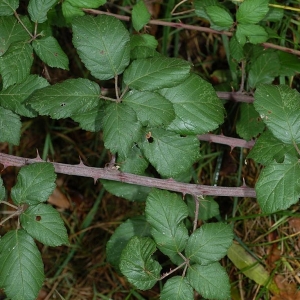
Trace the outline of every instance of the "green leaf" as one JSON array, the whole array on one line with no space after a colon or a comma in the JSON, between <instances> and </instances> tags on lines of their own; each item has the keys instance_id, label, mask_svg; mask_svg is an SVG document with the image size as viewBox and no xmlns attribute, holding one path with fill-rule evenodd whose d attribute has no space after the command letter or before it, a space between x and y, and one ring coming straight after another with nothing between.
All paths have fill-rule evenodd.
<instances>
[{"instance_id":1,"label":"green leaf","mask_svg":"<svg viewBox=\"0 0 300 300\"><path fill-rule=\"evenodd\" d=\"M277 53L273 51L270 51L266 50L266 51L256 58L255 59L252 63L249 71L248 78L248 85L252 88L254 88L259 84L267 83L266 84L272 83L275 77L279 75L280 64Z\"/></svg>"},{"instance_id":2,"label":"green leaf","mask_svg":"<svg viewBox=\"0 0 300 300\"><path fill-rule=\"evenodd\" d=\"M192 287L200 294L206 299L221 300L226 300L230 298L230 284L228 276L224 268L217 262L204 266L200 265L191 265L188 269L187 274L187 278Z\"/></svg>"},{"instance_id":3,"label":"green leaf","mask_svg":"<svg viewBox=\"0 0 300 300\"><path fill-rule=\"evenodd\" d=\"M147 198L145 212L148 223L152 226L151 233L157 245L162 252L167 255L174 255L184 250L188 237L188 231L182 221L188 216L188 210L187 206L179 195L167 191L157 190L153 190Z\"/></svg>"},{"instance_id":4,"label":"green leaf","mask_svg":"<svg viewBox=\"0 0 300 300\"><path fill-rule=\"evenodd\" d=\"M217 202L211 197L206 196L208 197L206 197L202 199L198 198L199 204L199 209L198 220L206 221L207 220L220 214L219 206ZM195 201L192 197L188 195L186 198L190 217L193 218L195 217Z\"/></svg>"},{"instance_id":5,"label":"green leaf","mask_svg":"<svg viewBox=\"0 0 300 300\"><path fill-rule=\"evenodd\" d=\"M300 132L299 128L300 116L299 112L300 108L300 96L298 92L284 85L275 86L271 85L260 85L256 90L254 103L255 109L259 112L262 119L271 131L273 135L284 143L291 144L295 143L300 144Z\"/></svg>"},{"instance_id":6,"label":"green leaf","mask_svg":"<svg viewBox=\"0 0 300 300\"><path fill-rule=\"evenodd\" d=\"M4 187L2 178L0 176L0 201L3 201L5 199L6 195L5 187Z\"/></svg>"},{"instance_id":7,"label":"green leaf","mask_svg":"<svg viewBox=\"0 0 300 300\"><path fill-rule=\"evenodd\" d=\"M186 61L180 59L163 57L151 57L153 58L142 59L138 59L132 62L130 66L125 70L123 79L126 85L133 89L144 91L154 91L162 88L171 87L175 86L181 83L189 76L190 68L190 64Z\"/></svg>"},{"instance_id":8,"label":"green leaf","mask_svg":"<svg viewBox=\"0 0 300 300\"><path fill-rule=\"evenodd\" d=\"M269 7L269 11L268 12L262 21L267 22L265 21L279 22L281 21L284 15L284 9L282 8L273 7ZM271 1L270 0L270 4L278 4L277 2Z\"/></svg>"},{"instance_id":9,"label":"green leaf","mask_svg":"<svg viewBox=\"0 0 300 300\"><path fill-rule=\"evenodd\" d=\"M192 74L182 83L172 88L160 91L161 94L173 104L176 116L175 120L168 126L168 129L181 134L202 134L215 129L224 121L224 109L221 100L218 98L216 93L211 84L207 82L200 77L194 74Z\"/></svg>"},{"instance_id":10,"label":"green leaf","mask_svg":"<svg viewBox=\"0 0 300 300\"><path fill-rule=\"evenodd\" d=\"M130 38L130 47L132 51L135 47L142 47L140 46L147 47L153 49L153 50L157 48L158 44L158 42L155 38L154 36L147 34L139 34L135 35L132 35Z\"/></svg>"},{"instance_id":11,"label":"green leaf","mask_svg":"<svg viewBox=\"0 0 300 300\"><path fill-rule=\"evenodd\" d=\"M37 90L28 99L28 103L41 115L48 115L55 119L65 118L90 111L96 108L98 104L100 96L100 88L96 83L87 79L79 78L77 79L68 79L63 82Z\"/></svg>"},{"instance_id":12,"label":"green leaf","mask_svg":"<svg viewBox=\"0 0 300 300\"><path fill-rule=\"evenodd\" d=\"M192 233L188 241L185 251L187 257L193 262L202 265L206 265L219 260L225 256L229 247L232 244L233 236L232 226L222 223L211 223L203 225L198 229Z\"/></svg>"},{"instance_id":13,"label":"green leaf","mask_svg":"<svg viewBox=\"0 0 300 300\"><path fill-rule=\"evenodd\" d=\"M258 163L263 165L267 165L271 163L275 160L280 163L284 161L284 156L287 154L295 156L298 155L294 145L283 144L279 139L275 138L271 132L268 130L263 132L256 141L254 146L251 150L247 157L253 159Z\"/></svg>"},{"instance_id":14,"label":"green leaf","mask_svg":"<svg viewBox=\"0 0 300 300\"><path fill-rule=\"evenodd\" d=\"M85 64L86 68L90 70L92 75L98 79L105 80L110 79L122 73L129 63L130 57L130 38L128 32L120 21L113 17L105 15L101 15L96 17L89 16L79 17L73 20L72 24L73 32L73 43L78 53L81 60Z\"/></svg>"},{"instance_id":15,"label":"green leaf","mask_svg":"<svg viewBox=\"0 0 300 300\"><path fill-rule=\"evenodd\" d=\"M237 39L236 34L234 34L230 40L229 43L230 54L235 60L239 62L243 59L245 55L244 56L243 46L239 43Z\"/></svg>"},{"instance_id":16,"label":"green leaf","mask_svg":"<svg viewBox=\"0 0 300 300\"><path fill-rule=\"evenodd\" d=\"M44 281L44 274L42 258L40 253L32 237L26 233L23 229L18 230L11 230L0 239L0 287L4 289L7 297L13 300L30 299L36 299Z\"/></svg>"},{"instance_id":17,"label":"green leaf","mask_svg":"<svg viewBox=\"0 0 300 300\"><path fill-rule=\"evenodd\" d=\"M61 48L58 42L54 37L50 36L43 38L34 40L32 44L34 50L41 60L51 67L59 68L67 70L69 69L68 66L69 61L67 56Z\"/></svg>"},{"instance_id":18,"label":"green leaf","mask_svg":"<svg viewBox=\"0 0 300 300\"><path fill-rule=\"evenodd\" d=\"M257 23L263 19L268 12L269 10L268 4L269 0L244 0L240 6L236 14L237 22L240 24L253 24Z\"/></svg>"},{"instance_id":19,"label":"green leaf","mask_svg":"<svg viewBox=\"0 0 300 300\"><path fill-rule=\"evenodd\" d=\"M99 101L96 107L92 110L87 111L83 113L77 114L72 115L71 117L74 121L79 123L81 128L87 131L96 132L100 131L102 129L103 125L103 119L105 115L105 107L106 107L104 103Z\"/></svg>"},{"instance_id":20,"label":"green leaf","mask_svg":"<svg viewBox=\"0 0 300 300\"><path fill-rule=\"evenodd\" d=\"M137 119L136 115L132 108L122 103L111 103L106 109L105 116L103 121L104 125L103 132L103 136L105 143L105 147L109 149L113 153L117 152L124 158L128 156L129 151L133 145L134 142L138 142L141 136L142 132L142 125Z\"/></svg>"},{"instance_id":21,"label":"green leaf","mask_svg":"<svg viewBox=\"0 0 300 300\"><path fill-rule=\"evenodd\" d=\"M29 75L24 81L18 84L11 86L4 90L0 91L0 103L3 108L9 109L18 114L27 117L33 117L37 115L36 111L35 111L25 102L28 97L36 90L40 89L49 85L46 79L43 78L36 75Z\"/></svg>"},{"instance_id":22,"label":"green leaf","mask_svg":"<svg viewBox=\"0 0 300 300\"><path fill-rule=\"evenodd\" d=\"M205 8L209 6L215 6L219 4L218 1L219 0L194 0L194 4L195 10L196 15L200 17L205 19L210 20L209 16L207 15L206 10Z\"/></svg>"},{"instance_id":23,"label":"green leaf","mask_svg":"<svg viewBox=\"0 0 300 300\"><path fill-rule=\"evenodd\" d=\"M124 276L125 275L129 282L133 284L137 288L141 290L146 290L152 288L155 284L160 278L160 272L162 268L159 263L151 258L151 255L156 251L156 247L154 241L148 237L140 238L135 236L129 241L122 252L120 264L120 269Z\"/></svg>"},{"instance_id":24,"label":"green leaf","mask_svg":"<svg viewBox=\"0 0 300 300\"><path fill-rule=\"evenodd\" d=\"M20 117L9 110L0 107L0 142L6 142L10 143L14 145L19 145L21 130L21 122Z\"/></svg>"},{"instance_id":25,"label":"green leaf","mask_svg":"<svg viewBox=\"0 0 300 300\"><path fill-rule=\"evenodd\" d=\"M149 164L148 162L143 155L142 151L137 147L133 147L129 154L126 158L118 157L117 163L120 167L121 172L143 175Z\"/></svg>"},{"instance_id":26,"label":"green leaf","mask_svg":"<svg viewBox=\"0 0 300 300\"><path fill-rule=\"evenodd\" d=\"M171 300L169 299L176 300L183 300L181 299L189 300L193 300L194 298L193 289L189 284L188 280L184 277L180 276L175 276L169 279L168 279L163 288L160 295L160 299L163 300Z\"/></svg>"},{"instance_id":27,"label":"green leaf","mask_svg":"<svg viewBox=\"0 0 300 300\"><path fill-rule=\"evenodd\" d=\"M206 12L210 19L210 20L213 24L223 28L225 29L223 30L227 30L233 25L234 21L231 14L228 11L221 7L216 5L212 6L206 6L205 9Z\"/></svg>"},{"instance_id":28,"label":"green leaf","mask_svg":"<svg viewBox=\"0 0 300 300\"><path fill-rule=\"evenodd\" d=\"M145 140L141 145L143 153L150 162L163 177L172 177L180 174L191 167L199 158L199 142L196 136L187 136L183 137L175 133L158 128L151 130L151 138Z\"/></svg>"},{"instance_id":29,"label":"green leaf","mask_svg":"<svg viewBox=\"0 0 300 300\"><path fill-rule=\"evenodd\" d=\"M19 7L19 1L17 0L0 0L0 16L8 16L13 15L15 10Z\"/></svg>"},{"instance_id":30,"label":"green leaf","mask_svg":"<svg viewBox=\"0 0 300 300\"><path fill-rule=\"evenodd\" d=\"M12 16L8 16L10 17L0 17L0 34L1 38L0 49L0 56L2 56L7 50L12 43L16 42L25 41L25 40L30 38L29 34L26 31L16 18ZM20 18L25 26L30 30L31 28L29 19L26 17L20 17ZM1 12L1 7L0 10Z\"/></svg>"},{"instance_id":31,"label":"green leaf","mask_svg":"<svg viewBox=\"0 0 300 300\"><path fill-rule=\"evenodd\" d=\"M17 184L12 188L11 192L11 196L14 203L18 205L25 203L32 205L38 204L46 201L52 193L55 188L55 182L56 176L53 165L45 162L46 163L36 163L26 166L22 167L17 177Z\"/></svg>"},{"instance_id":32,"label":"green leaf","mask_svg":"<svg viewBox=\"0 0 300 300\"><path fill-rule=\"evenodd\" d=\"M290 53L287 53L282 51L278 51L277 53L278 55L280 67L279 72L280 75L285 76L294 76L296 72L297 73L300 73L300 58Z\"/></svg>"},{"instance_id":33,"label":"green leaf","mask_svg":"<svg viewBox=\"0 0 300 300\"><path fill-rule=\"evenodd\" d=\"M134 5L132 11L132 22L133 26L136 31L139 31L149 22L151 15L148 11L148 10L144 2L144 0L141 0Z\"/></svg>"},{"instance_id":34,"label":"green leaf","mask_svg":"<svg viewBox=\"0 0 300 300\"><path fill-rule=\"evenodd\" d=\"M108 1L104 0L67 0L70 4L76 7L85 8L97 8L102 5L106 3Z\"/></svg>"},{"instance_id":35,"label":"green leaf","mask_svg":"<svg viewBox=\"0 0 300 300\"><path fill-rule=\"evenodd\" d=\"M116 268L118 269L121 257L121 254L128 242L133 236L142 237L150 237L150 227L146 220L144 216L136 216L125 221L118 227L110 238L106 245L106 251L107 261Z\"/></svg>"},{"instance_id":36,"label":"green leaf","mask_svg":"<svg viewBox=\"0 0 300 300\"><path fill-rule=\"evenodd\" d=\"M264 28L262 26L258 25L239 24L237 27L236 34L237 41L242 45L244 45L248 39L249 42L253 44L257 44L261 43L266 42L268 38L268 34Z\"/></svg>"},{"instance_id":37,"label":"green leaf","mask_svg":"<svg viewBox=\"0 0 300 300\"><path fill-rule=\"evenodd\" d=\"M297 157L291 156L286 156L284 162L282 163L273 162L269 165L263 169L255 186L257 196L257 200L260 205L261 209L263 213L272 213L276 212L280 210L286 209L299 201L300 193L300 184L299 180L300 176L300 166L299 161Z\"/></svg>"},{"instance_id":38,"label":"green leaf","mask_svg":"<svg viewBox=\"0 0 300 300\"><path fill-rule=\"evenodd\" d=\"M236 124L236 130L240 137L248 141L264 131L265 125L257 111L255 109L252 103L242 103L241 102L240 107L239 117Z\"/></svg>"},{"instance_id":39,"label":"green leaf","mask_svg":"<svg viewBox=\"0 0 300 300\"><path fill-rule=\"evenodd\" d=\"M132 108L136 113L138 119L142 124L144 126L154 126L167 125L174 119L175 115L172 103L161 95L157 93L145 91L144 92L138 91L130 91L123 100L124 103Z\"/></svg>"},{"instance_id":40,"label":"green leaf","mask_svg":"<svg viewBox=\"0 0 300 300\"><path fill-rule=\"evenodd\" d=\"M47 19L47 14L50 9L57 3L57 0L30 0L28 6L28 12L30 16L30 19L35 23L42 23L46 21Z\"/></svg>"},{"instance_id":41,"label":"green leaf","mask_svg":"<svg viewBox=\"0 0 300 300\"><path fill-rule=\"evenodd\" d=\"M67 232L62 219L58 211L51 206L46 204L37 204L26 209L26 211L21 214L20 219L22 227L34 238L40 242L48 246L59 246L63 244L68 244L68 237Z\"/></svg>"},{"instance_id":42,"label":"green leaf","mask_svg":"<svg viewBox=\"0 0 300 300\"><path fill-rule=\"evenodd\" d=\"M271 276L267 270L251 255L242 247L234 242L228 250L227 255L228 257L238 269L250 279L255 281L258 285L262 286L266 286L269 290L276 294L279 294L279 290L276 284L273 280L270 283L270 278Z\"/></svg>"},{"instance_id":43,"label":"green leaf","mask_svg":"<svg viewBox=\"0 0 300 300\"><path fill-rule=\"evenodd\" d=\"M142 46L138 46L131 50L130 55L130 56L132 60L139 59L144 59L153 57L162 55L154 49L148 47Z\"/></svg>"},{"instance_id":44,"label":"green leaf","mask_svg":"<svg viewBox=\"0 0 300 300\"><path fill-rule=\"evenodd\" d=\"M2 76L3 84L3 88L5 89L11 85L22 82L25 78L29 75L33 60L33 54L32 47L26 42L18 42L20 43L15 43L11 45L4 55L0 59L0 72Z\"/></svg>"},{"instance_id":45,"label":"green leaf","mask_svg":"<svg viewBox=\"0 0 300 300\"><path fill-rule=\"evenodd\" d=\"M151 190L151 188L138 185L125 183L109 180L101 180L101 182L106 190L110 193L119 197L132 201L145 202L146 199Z\"/></svg>"},{"instance_id":46,"label":"green leaf","mask_svg":"<svg viewBox=\"0 0 300 300\"><path fill-rule=\"evenodd\" d=\"M64 0L62 4L62 12L65 19L67 23L70 23L74 17L84 16L85 14L83 10L81 8L73 6L68 0Z\"/></svg>"}]
</instances>

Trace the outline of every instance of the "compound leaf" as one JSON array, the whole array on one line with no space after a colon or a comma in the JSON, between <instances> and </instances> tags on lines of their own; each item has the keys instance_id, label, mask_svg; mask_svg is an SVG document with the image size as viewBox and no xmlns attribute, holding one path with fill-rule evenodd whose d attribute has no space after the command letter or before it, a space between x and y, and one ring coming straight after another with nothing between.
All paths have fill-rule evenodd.
<instances>
[{"instance_id":1,"label":"compound leaf","mask_svg":"<svg viewBox=\"0 0 300 300\"><path fill-rule=\"evenodd\" d=\"M264 130L265 126L264 122L261 119L258 113L255 109L252 103L241 103L240 105L240 109L239 118L236 124L236 130L239 135L239 136L248 141L259 134Z\"/></svg>"},{"instance_id":2,"label":"compound leaf","mask_svg":"<svg viewBox=\"0 0 300 300\"><path fill-rule=\"evenodd\" d=\"M67 232L62 219L58 211L51 206L46 204L41 204L30 206L21 214L20 219L22 227L34 238L40 242L46 245L51 246L59 246L63 244L68 244L68 237Z\"/></svg>"},{"instance_id":3,"label":"compound leaf","mask_svg":"<svg viewBox=\"0 0 300 300\"><path fill-rule=\"evenodd\" d=\"M13 15L15 10L19 7L19 1L17 0L0 0L0 16L8 16Z\"/></svg>"},{"instance_id":4,"label":"compound leaf","mask_svg":"<svg viewBox=\"0 0 300 300\"><path fill-rule=\"evenodd\" d=\"M0 72L2 76L3 84L3 88L5 89L11 85L21 82L29 75L33 60L33 52L32 48L30 44L26 42L18 42L20 43L15 43L11 45L4 55L0 59Z\"/></svg>"},{"instance_id":5,"label":"compound leaf","mask_svg":"<svg viewBox=\"0 0 300 300\"><path fill-rule=\"evenodd\" d=\"M103 136L105 143L105 147L109 149L113 153L118 152L123 158L127 157L128 153L134 142L138 142L141 136L142 132L142 127L141 123L137 120L136 114L132 108L122 103L113 103L106 108L105 116L103 121L104 125L103 132Z\"/></svg>"},{"instance_id":6,"label":"compound leaf","mask_svg":"<svg viewBox=\"0 0 300 300\"><path fill-rule=\"evenodd\" d=\"M146 47L152 49L153 51L157 48L158 44L158 42L153 35L145 34L140 34L136 35L132 35L130 38L130 47L132 51L135 47Z\"/></svg>"},{"instance_id":7,"label":"compound leaf","mask_svg":"<svg viewBox=\"0 0 300 300\"><path fill-rule=\"evenodd\" d=\"M205 9L206 12L209 17L210 20L213 24L222 28L224 28L224 30L227 30L228 29L233 25L234 21L231 14L223 8L219 6L215 5L211 6L206 6Z\"/></svg>"},{"instance_id":8,"label":"compound leaf","mask_svg":"<svg viewBox=\"0 0 300 300\"><path fill-rule=\"evenodd\" d=\"M36 75L29 75L24 81L18 84L11 86L4 90L0 91L0 103L4 108L9 109L18 114L27 117L33 117L37 115L36 111L33 110L25 101L34 91L40 89L49 85L46 79L43 78Z\"/></svg>"},{"instance_id":9,"label":"compound leaf","mask_svg":"<svg viewBox=\"0 0 300 300\"><path fill-rule=\"evenodd\" d=\"M17 181L16 185L12 188L11 192L11 196L14 203L18 205L25 203L32 205L38 204L46 201L52 193L55 188L55 182L56 176L53 165L50 163L43 162L45 163L36 163L26 166L22 167L17 177Z\"/></svg>"},{"instance_id":10,"label":"compound leaf","mask_svg":"<svg viewBox=\"0 0 300 300\"><path fill-rule=\"evenodd\" d=\"M230 284L228 276L224 268L217 262L210 264L205 266L196 264L189 267L187 273L187 278L191 286L200 294L206 299L221 300L226 300L230 298Z\"/></svg>"},{"instance_id":11,"label":"compound leaf","mask_svg":"<svg viewBox=\"0 0 300 300\"><path fill-rule=\"evenodd\" d=\"M67 70L69 69L68 66L69 61L67 56L61 48L58 42L54 37L50 36L34 40L32 44L34 50L41 60L51 67L60 68Z\"/></svg>"},{"instance_id":12,"label":"compound leaf","mask_svg":"<svg viewBox=\"0 0 300 300\"><path fill-rule=\"evenodd\" d=\"M132 23L135 30L138 31L140 30L149 22L151 15L148 11L148 10L144 2L144 0L141 0L134 5L132 11Z\"/></svg>"},{"instance_id":13,"label":"compound leaf","mask_svg":"<svg viewBox=\"0 0 300 300\"><path fill-rule=\"evenodd\" d=\"M257 196L257 200L261 208L263 213L273 213L287 208L299 201L300 193L300 165L298 160L296 156L286 156L284 162L282 163L273 162L269 165L263 169L255 186Z\"/></svg>"},{"instance_id":14,"label":"compound leaf","mask_svg":"<svg viewBox=\"0 0 300 300\"><path fill-rule=\"evenodd\" d=\"M254 88L259 84L267 83L266 84L272 83L275 77L279 75L280 64L277 53L273 51L266 51L259 56L260 57L255 58L255 60L251 65L248 76L248 83L251 88Z\"/></svg>"},{"instance_id":15,"label":"compound leaf","mask_svg":"<svg viewBox=\"0 0 300 300\"><path fill-rule=\"evenodd\" d=\"M44 273L41 255L32 237L24 230L20 229L21 230L11 230L0 239L0 287L4 289L8 297L13 300L30 299L36 299L44 281Z\"/></svg>"},{"instance_id":16,"label":"compound leaf","mask_svg":"<svg viewBox=\"0 0 300 300\"><path fill-rule=\"evenodd\" d=\"M29 97L28 102L40 115L48 115L55 119L66 118L71 116L89 111L97 107L100 96L100 88L96 83L87 79L79 78L77 79L68 79L63 82L37 90Z\"/></svg>"},{"instance_id":17,"label":"compound leaf","mask_svg":"<svg viewBox=\"0 0 300 300\"><path fill-rule=\"evenodd\" d=\"M123 101L127 105L131 107L136 113L137 117L143 126L153 126L166 125L170 123L174 119L175 115L173 106L171 102L164 97L159 94L154 92L143 91L130 91L126 96Z\"/></svg>"},{"instance_id":18,"label":"compound leaf","mask_svg":"<svg viewBox=\"0 0 300 300\"><path fill-rule=\"evenodd\" d=\"M191 167L199 158L199 142L196 136L187 136L183 137L175 133L161 129L155 128L150 131L151 137L147 139L141 144L142 150L145 156L161 175L165 177L174 177L182 173Z\"/></svg>"},{"instance_id":19,"label":"compound leaf","mask_svg":"<svg viewBox=\"0 0 300 300\"><path fill-rule=\"evenodd\" d=\"M21 122L20 117L9 110L0 107L0 142L6 142L10 143L14 145L19 145L21 128Z\"/></svg>"},{"instance_id":20,"label":"compound leaf","mask_svg":"<svg viewBox=\"0 0 300 300\"><path fill-rule=\"evenodd\" d=\"M222 223L210 223L208 224L203 224L200 228L193 232L189 238L185 251L186 255L191 261L200 265L206 265L219 260L225 256L229 247L232 243L233 237L233 233L231 225L229 225Z\"/></svg>"},{"instance_id":21,"label":"compound leaf","mask_svg":"<svg viewBox=\"0 0 300 300\"><path fill-rule=\"evenodd\" d=\"M221 101L217 96L215 91L211 85L200 77L194 74L192 74L182 83L174 87L167 89L163 89L160 93L173 104L176 117L172 123L168 127L168 129L181 134L202 134L215 129L223 122L224 116L224 109Z\"/></svg>"},{"instance_id":22,"label":"compound leaf","mask_svg":"<svg viewBox=\"0 0 300 300\"><path fill-rule=\"evenodd\" d=\"M256 141L254 146L251 150L247 157L254 159L258 163L263 165L267 165L271 163L275 160L278 162L283 162L284 156L288 154L296 156L297 152L293 144L286 144L282 143L279 139L275 138L273 134L268 130L263 132Z\"/></svg>"},{"instance_id":23,"label":"compound leaf","mask_svg":"<svg viewBox=\"0 0 300 300\"><path fill-rule=\"evenodd\" d=\"M186 278L181 276L175 276L169 279L168 279L163 288L160 295L160 299L163 300L170 300L168 299L177 300L183 300L181 299L189 300L193 300L194 298L193 289Z\"/></svg>"},{"instance_id":24,"label":"compound leaf","mask_svg":"<svg viewBox=\"0 0 300 300\"><path fill-rule=\"evenodd\" d=\"M300 96L298 92L284 85L275 86L271 85L261 85L256 89L254 105L256 109L260 114L260 116L273 134L273 135L284 143L291 144L300 144L300 129L299 131L300 116L299 112L300 108Z\"/></svg>"},{"instance_id":25,"label":"compound leaf","mask_svg":"<svg viewBox=\"0 0 300 300\"><path fill-rule=\"evenodd\" d=\"M269 10L268 3L269 5L268 0L244 0L240 6L238 10L236 15L237 21L240 24L253 24L257 23L263 19L268 12Z\"/></svg>"},{"instance_id":26,"label":"compound leaf","mask_svg":"<svg viewBox=\"0 0 300 300\"><path fill-rule=\"evenodd\" d=\"M118 227L110 238L106 245L106 249L107 261L111 264L118 270L121 257L121 254L128 242L133 236L144 237L150 237L150 227L144 216L137 216L127 220Z\"/></svg>"},{"instance_id":27,"label":"compound leaf","mask_svg":"<svg viewBox=\"0 0 300 300\"><path fill-rule=\"evenodd\" d=\"M103 80L111 79L124 71L124 69L128 66L130 58L130 40L129 33L121 22L114 17L103 15L95 17L87 16L75 18L72 23L73 33L73 43L82 61L94 77Z\"/></svg>"},{"instance_id":28,"label":"compound leaf","mask_svg":"<svg viewBox=\"0 0 300 300\"><path fill-rule=\"evenodd\" d=\"M30 0L28 6L28 12L32 21L35 23L42 23L46 21L47 19L47 14L48 12L51 8L53 6L57 3L57 0Z\"/></svg>"},{"instance_id":29,"label":"compound leaf","mask_svg":"<svg viewBox=\"0 0 300 300\"><path fill-rule=\"evenodd\" d=\"M188 62L181 59L162 57L154 57L143 59L138 59L132 62L130 66L125 70L123 79L126 85L133 89L136 89L142 91L153 91L164 88L168 87L172 87L177 85L185 80L189 75L190 69L190 65Z\"/></svg>"},{"instance_id":30,"label":"compound leaf","mask_svg":"<svg viewBox=\"0 0 300 300\"><path fill-rule=\"evenodd\" d=\"M160 272L162 268L158 262L152 259L152 254L156 251L156 247L155 242L151 239L147 237L139 237L135 236L129 241L122 252L120 264L120 269L124 276L125 275L129 282L133 284L137 288L141 290L146 290L152 288L155 284L160 278Z\"/></svg>"},{"instance_id":31,"label":"compound leaf","mask_svg":"<svg viewBox=\"0 0 300 300\"><path fill-rule=\"evenodd\" d=\"M0 56L2 56L13 42L17 42L24 41L30 37L26 30L23 27L15 17L11 16L7 17L0 17L0 34L1 38L0 49ZM23 21L23 23L27 28L31 29L30 23L29 19L25 16L19 18ZM1 5L0 7L0 16L1 14Z\"/></svg>"},{"instance_id":32,"label":"compound leaf","mask_svg":"<svg viewBox=\"0 0 300 300\"><path fill-rule=\"evenodd\" d=\"M157 245L161 251L167 255L169 254L174 255L181 251L185 248L188 237L188 233L187 229L182 222L188 215L188 210L187 206L179 195L167 191L155 190L149 194L147 198L145 212L147 221L151 224L151 233Z\"/></svg>"}]
</instances>

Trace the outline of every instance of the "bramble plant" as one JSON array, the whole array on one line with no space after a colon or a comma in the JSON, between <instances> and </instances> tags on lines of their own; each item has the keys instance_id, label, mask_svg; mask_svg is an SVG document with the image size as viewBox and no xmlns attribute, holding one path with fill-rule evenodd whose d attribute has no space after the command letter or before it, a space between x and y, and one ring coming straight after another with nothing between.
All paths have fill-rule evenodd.
<instances>
[{"instance_id":1,"label":"bramble plant","mask_svg":"<svg viewBox=\"0 0 300 300\"><path fill-rule=\"evenodd\" d=\"M62 218L54 208L45 203L55 188L56 172L99 179L106 190L113 194L132 201L145 201L145 214L127 220L118 227L107 244L107 260L139 290L151 289L159 280L164 282L160 295L161 299L194 299L195 291L206 299L230 299L230 281L225 269L219 261L231 250L230 260L235 260L232 245L234 237L232 225L221 219L218 204L211 196L256 197L263 213L272 213L285 209L298 202L300 191L299 147L300 143L300 94L285 84L285 76L292 76L300 70L297 50L275 45L280 38L269 26L270 22L279 23L284 16L282 9L272 7L268 0L221 1L213 0L194 0L195 15L210 21L210 32L223 34L234 92L216 92L213 86L192 70L191 64L183 59L164 56L157 51L158 41L143 29L153 21L144 1L137 1L133 6L131 17L132 30L128 30L120 19L127 20L125 16L115 16L96 9L107 2L102 0L66 0L59 3L55 0L30 0L25 12L19 13L19 0L0 0L0 72L1 76L0 107L0 141L18 145L21 135L22 117L48 116L53 119L69 118L78 123L81 129L92 132L102 132L105 147L113 156L104 169L87 167L81 162L76 166L42 161L40 157L28 159L0 153L0 162L4 167L13 166L21 167L16 184L11 191L12 204L6 200L6 191L0 177L0 200L15 209L14 213L2 221L1 225L13 216L18 216L17 228L6 233L0 240L0 286L11 300L35 299L43 284L44 276L42 257L34 240L49 246L69 245L68 236ZM223 138L230 147L250 147L255 143L248 157L264 166L254 189L246 187L211 187L191 183L193 165L200 160L199 139L217 142ZM52 33L53 26L69 27L72 32L72 43L89 74L84 78L70 78L55 84L46 76L31 71L36 57L46 66L68 70L69 59ZM223 124L225 113L224 104L220 98L240 100L240 115L236 127L237 133L244 141L211 134ZM102 88L106 80L114 83L114 94L107 94ZM171 261L173 268L162 275L162 261ZM185 28L183 23L172 23L174 27ZM280 85L272 85L275 78L279 78ZM214 217L219 222L208 222Z\"/></svg>"}]
</instances>

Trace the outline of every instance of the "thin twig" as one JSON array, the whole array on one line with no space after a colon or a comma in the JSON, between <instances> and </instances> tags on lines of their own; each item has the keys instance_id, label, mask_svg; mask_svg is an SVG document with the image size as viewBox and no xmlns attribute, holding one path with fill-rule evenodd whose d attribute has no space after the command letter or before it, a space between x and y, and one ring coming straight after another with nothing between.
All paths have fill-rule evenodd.
<instances>
[{"instance_id":1,"label":"thin twig","mask_svg":"<svg viewBox=\"0 0 300 300\"><path fill-rule=\"evenodd\" d=\"M225 35L230 37L233 36L233 32L225 31L218 31L210 28L192 25L190 25L182 23L168 22L159 20L150 20L148 24L166 26L181 29L193 30L203 32L221 35ZM290 53L295 55L300 56L300 50L292 49L282 46L270 43L261 43L262 46L266 48L270 48L279 50ZM99 15L102 14L113 16L120 20L126 21L130 21L130 17L128 16L119 15L107 12L97 10L93 9L81 9L87 13Z\"/></svg>"},{"instance_id":2,"label":"thin twig","mask_svg":"<svg viewBox=\"0 0 300 300\"><path fill-rule=\"evenodd\" d=\"M18 208L18 206L16 206L6 201L2 201L4 200L0 201L0 204L3 203L17 210Z\"/></svg>"},{"instance_id":3,"label":"thin twig","mask_svg":"<svg viewBox=\"0 0 300 300\"><path fill-rule=\"evenodd\" d=\"M199 197L203 198L202 196L194 195L193 196L195 204L195 212L193 224L193 233L197 228L198 221L199 211Z\"/></svg>"},{"instance_id":4,"label":"thin twig","mask_svg":"<svg viewBox=\"0 0 300 300\"><path fill-rule=\"evenodd\" d=\"M244 91L245 79L246 74L245 71L245 60L242 60L241 63L241 79L240 88L238 92L241 93Z\"/></svg>"},{"instance_id":5,"label":"thin twig","mask_svg":"<svg viewBox=\"0 0 300 300\"><path fill-rule=\"evenodd\" d=\"M119 92L118 83L118 75L115 75L114 79L115 77L115 92L117 100L117 102L120 102Z\"/></svg>"},{"instance_id":6,"label":"thin twig","mask_svg":"<svg viewBox=\"0 0 300 300\"><path fill-rule=\"evenodd\" d=\"M90 167L86 166L81 163L77 165L73 165L51 162L55 169L55 172L70 175L80 176L92 178L95 182L99 179L104 179L149 187L178 192L184 195L188 194L217 196L244 197L256 198L256 191L252 188L243 186L241 187L230 187L212 186L177 182L172 179L161 179L127 173L122 172L116 169L98 168ZM6 167L11 166L23 167L22 166L42 161L38 158L32 159L13 156L8 154L0 153L0 163Z\"/></svg>"},{"instance_id":7,"label":"thin twig","mask_svg":"<svg viewBox=\"0 0 300 300\"><path fill-rule=\"evenodd\" d=\"M167 277L176 271L181 268L188 263L186 261L184 262L174 269L169 271L170 272L167 272L160 277L160 281L161 280Z\"/></svg>"},{"instance_id":8,"label":"thin twig","mask_svg":"<svg viewBox=\"0 0 300 300\"><path fill-rule=\"evenodd\" d=\"M32 40L34 38L34 34L33 36L32 34L27 28L20 18L17 12L15 11L14 10L14 14L18 21L30 36Z\"/></svg>"}]
</instances>

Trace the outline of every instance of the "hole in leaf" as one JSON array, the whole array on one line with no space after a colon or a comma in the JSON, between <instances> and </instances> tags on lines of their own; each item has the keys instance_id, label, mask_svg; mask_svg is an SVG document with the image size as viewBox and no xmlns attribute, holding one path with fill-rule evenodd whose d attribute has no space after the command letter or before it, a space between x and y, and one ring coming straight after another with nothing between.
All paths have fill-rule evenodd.
<instances>
[{"instance_id":1,"label":"hole in leaf","mask_svg":"<svg viewBox=\"0 0 300 300\"><path fill-rule=\"evenodd\" d=\"M64 103L61 103L60 106L63 107L67 104Z\"/></svg>"},{"instance_id":2,"label":"hole in leaf","mask_svg":"<svg viewBox=\"0 0 300 300\"><path fill-rule=\"evenodd\" d=\"M151 143L153 143L154 140L151 136L149 139L148 137L148 142Z\"/></svg>"},{"instance_id":3,"label":"hole in leaf","mask_svg":"<svg viewBox=\"0 0 300 300\"><path fill-rule=\"evenodd\" d=\"M40 221L41 220L41 216L36 216L35 220L36 218L36 221Z\"/></svg>"}]
</instances>

